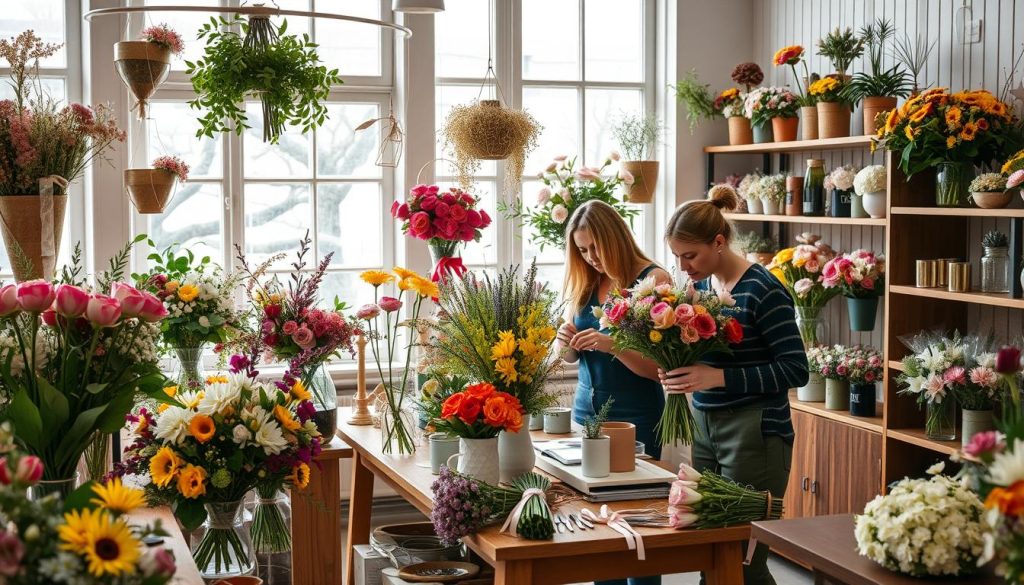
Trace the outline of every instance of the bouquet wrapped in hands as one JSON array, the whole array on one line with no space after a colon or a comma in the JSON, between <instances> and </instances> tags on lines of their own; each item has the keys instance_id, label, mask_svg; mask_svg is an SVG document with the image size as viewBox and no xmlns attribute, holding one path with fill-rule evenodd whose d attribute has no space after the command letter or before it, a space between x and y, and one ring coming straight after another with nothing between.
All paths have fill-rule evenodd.
<instances>
[{"instance_id":1,"label":"bouquet wrapped in hands","mask_svg":"<svg viewBox=\"0 0 1024 585\"><path fill-rule=\"evenodd\" d=\"M686 464L681 464L677 479L672 485L669 497L668 520L671 527L676 529L693 528L703 529L724 527L756 521L779 519L783 512L783 501L781 497L773 497L770 492L751 489L710 471L699 472Z\"/></svg>"},{"instance_id":2,"label":"bouquet wrapped in hands","mask_svg":"<svg viewBox=\"0 0 1024 585\"><path fill-rule=\"evenodd\" d=\"M635 287L623 292L614 292L605 306L594 310L603 327L609 330L616 350L633 350L654 361L665 371L692 365L709 353L729 350L729 346L739 344L743 338L742 325L729 314L735 302L727 292L697 291L691 282L680 288L669 284L655 285L654 277L648 277ZM696 424L685 396L681 394L669 394L657 431L662 444L692 444Z\"/></svg>"}]
</instances>

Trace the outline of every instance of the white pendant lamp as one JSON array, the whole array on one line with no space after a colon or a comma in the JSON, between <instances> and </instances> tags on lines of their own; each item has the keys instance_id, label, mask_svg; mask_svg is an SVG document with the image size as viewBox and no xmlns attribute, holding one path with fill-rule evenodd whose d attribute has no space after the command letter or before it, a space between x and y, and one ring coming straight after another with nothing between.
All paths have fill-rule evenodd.
<instances>
[{"instance_id":1,"label":"white pendant lamp","mask_svg":"<svg viewBox=\"0 0 1024 585\"><path fill-rule=\"evenodd\" d=\"M412 13L422 13L420 14L443 12L445 9L444 0L393 0L393 9L395 12Z\"/></svg>"}]
</instances>

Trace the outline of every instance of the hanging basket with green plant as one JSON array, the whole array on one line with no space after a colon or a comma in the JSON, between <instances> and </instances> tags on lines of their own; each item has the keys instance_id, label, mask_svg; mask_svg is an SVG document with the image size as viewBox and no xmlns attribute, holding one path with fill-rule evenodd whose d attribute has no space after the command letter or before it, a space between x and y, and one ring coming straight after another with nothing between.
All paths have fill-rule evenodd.
<instances>
[{"instance_id":1,"label":"hanging basket with green plant","mask_svg":"<svg viewBox=\"0 0 1024 585\"><path fill-rule=\"evenodd\" d=\"M327 117L326 101L332 86L343 83L336 68L329 70L321 63L316 50L318 46L305 33L301 37L285 34L288 22L284 19L279 27L271 23L269 14L251 15L248 21L239 17L231 19L213 18L198 31L198 38L207 42L203 57L193 62L185 61L197 97L188 103L192 108L205 111L196 135L211 137L220 132L234 131L237 135L250 127L244 105L246 98L259 98L262 108L264 142L276 143L287 125L300 127L304 133L320 126Z\"/></svg>"}]
</instances>

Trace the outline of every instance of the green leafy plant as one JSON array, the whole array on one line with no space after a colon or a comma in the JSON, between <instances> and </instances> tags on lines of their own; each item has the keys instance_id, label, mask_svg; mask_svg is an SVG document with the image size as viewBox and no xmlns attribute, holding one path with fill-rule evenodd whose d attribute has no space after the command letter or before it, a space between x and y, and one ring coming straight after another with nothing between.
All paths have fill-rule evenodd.
<instances>
[{"instance_id":1,"label":"green leafy plant","mask_svg":"<svg viewBox=\"0 0 1024 585\"><path fill-rule=\"evenodd\" d=\"M618 142L625 160L636 161L649 160L653 158L655 149L663 134L664 129L659 119L653 115L645 116L637 114L625 114L616 125L612 128L612 132Z\"/></svg>"},{"instance_id":2,"label":"green leafy plant","mask_svg":"<svg viewBox=\"0 0 1024 585\"><path fill-rule=\"evenodd\" d=\"M844 76L854 60L862 56L864 49L864 39L856 35L852 29L848 27L841 31L838 27L818 41L818 55L828 58L834 67L835 72Z\"/></svg>"},{"instance_id":3,"label":"green leafy plant","mask_svg":"<svg viewBox=\"0 0 1024 585\"><path fill-rule=\"evenodd\" d=\"M204 110L197 136L213 137L214 133L232 131L239 135L249 126L244 104L246 97L258 97L262 105L264 141L276 143L287 125L297 126L307 132L321 125L327 117L326 101L332 86L342 83L337 69L328 70L320 61L316 50L317 46L306 33L300 37L284 34L288 28L286 20L275 30L266 17L257 17L248 22L238 17L231 20L214 17L200 29L197 36L207 42L203 57L194 62L185 61L197 97L188 103L193 109Z\"/></svg>"},{"instance_id":4,"label":"green leafy plant","mask_svg":"<svg viewBox=\"0 0 1024 585\"><path fill-rule=\"evenodd\" d=\"M912 39L906 32L902 38L894 42L894 56L906 69L911 79L911 89L913 94L917 94L921 88L918 82L919 76L923 70L929 56L936 46L937 40L929 44L924 37L918 36Z\"/></svg>"},{"instance_id":5,"label":"green leafy plant","mask_svg":"<svg viewBox=\"0 0 1024 585\"><path fill-rule=\"evenodd\" d=\"M709 85L700 83L695 70L691 71L683 75L682 79L676 83L674 87L677 99L683 102L687 109L686 113L691 134L701 122L713 119L721 114L714 108L714 98L709 89Z\"/></svg>"},{"instance_id":6,"label":"green leafy plant","mask_svg":"<svg viewBox=\"0 0 1024 585\"><path fill-rule=\"evenodd\" d=\"M584 437L587 439L598 439L602 437L601 430L602 425L608 420L610 413L610 408L614 402L614 398L609 397L602 405L594 417L588 417L584 422Z\"/></svg>"},{"instance_id":7,"label":"green leafy plant","mask_svg":"<svg viewBox=\"0 0 1024 585\"><path fill-rule=\"evenodd\" d=\"M1005 234L996 230L991 230L984 234L982 242L983 246L987 248L1004 248L1008 246L1008 240Z\"/></svg>"},{"instance_id":8,"label":"green leafy plant","mask_svg":"<svg viewBox=\"0 0 1024 585\"><path fill-rule=\"evenodd\" d=\"M854 105L867 97L906 97L911 92L911 83L904 69L899 63L888 69L883 69L882 60L886 42L895 35L895 28L888 19L878 19L877 21L860 29L860 36L867 48L870 67L870 72L855 73L852 79L843 89L845 100Z\"/></svg>"}]
</instances>

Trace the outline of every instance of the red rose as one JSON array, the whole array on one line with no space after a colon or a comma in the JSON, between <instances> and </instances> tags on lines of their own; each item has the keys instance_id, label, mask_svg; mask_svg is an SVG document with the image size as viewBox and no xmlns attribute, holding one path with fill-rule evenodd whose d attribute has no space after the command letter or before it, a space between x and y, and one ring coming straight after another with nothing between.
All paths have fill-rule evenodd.
<instances>
[{"instance_id":1,"label":"red rose","mask_svg":"<svg viewBox=\"0 0 1024 585\"><path fill-rule=\"evenodd\" d=\"M739 344L743 339L743 332L742 325L734 318L728 320L723 327L727 342L733 345Z\"/></svg>"},{"instance_id":2,"label":"red rose","mask_svg":"<svg viewBox=\"0 0 1024 585\"><path fill-rule=\"evenodd\" d=\"M425 212L417 212L410 217L410 231L414 237L422 239L429 239L429 234L433 232L431 225L431 218L429 214Z\"/></svg>"},{"instance_id":3,"label":"red rose","mask_svg":"<svg viewBox=\"0 0 1024 585\"><path fill-rule=\"evenodd\" d=\"M282 309L280 305L276 304L269 304L264 306L265 314L267 318L272 320L277 319L280 315Z\"/></svg>"},{"instance_id":4,"label":"red rose","mask_svg":"<svg viewBox=\"0 0 1024 585\"><path fill-rule=\"evenodd\" d=\"M480 383L467 386L464 392L474 398L481 400L485 400L496 392L496 388L490 383Z\"/></svg>"},{"instance_id":5,"label":"red rose","mask_svg":"<svg viewBox=\"0 0 1024 585\"><path fill-rule=\"evenodd\" d=\"M481 411L481 401L470 396L466 396L462 401L458 409L458 416L465 424L470 425L475 423Z\"/></svg>"},{"instance_id":6,"label":"red rose","mask_svg":"<svg viewBox=\"0 0 1024 585\"><path fill-rule=\"evenodd\" d=\"M440 218L446 218L448 217L451 206L444 202L438 202L434 209L434 213L435 217Z\"/></svg>"},{"instance_id":7,"label":"red rose","mask_svg":"<svg viewBox=\"0 0 1024 585\"><path fill-rule=\"evenodd\" d=\"M449 205L453 205L457 202L457 198L451 193L447 193L442 196L442 200Z\"/></svg>"},{"instance_id":8,"label":"red rose","mask_svg":"<svg viewBox=\"0 0 1024 585\"><path fill-rule=\"evenodd\" d=\"M714 336L717 330L717 326L713 317L707 313L702 313L697 315L696 315L690 324L697 332L701 339L708 339Z\"/></svg>"},{"instance_id":9,"label":"red rose","mask_svg":"<svg viewBox=\"0 0 1024 585\"><path fill-rule=\"evenodd\" d=\"M442 405L441 417L447 419L457 415L465 396L463 393L455 393L447 398Z\"/></svg>"},{"instance_id":10,"label":"red rose","mask_svg":"<svg viewBox=\"0 0 1024 585\"><path fill-rule=\"evenodd\" d=\"M439 235L440 234L444 239L450 240L453 239L456 233L456 225L446 218L439 218L433 221L433 227Z\"/></svg>"},{"instance_id":11,"label":"red rose","mask_svg":"<svg viewBox=\"0 0 1024 585\"><path fill-rule=\"evenodd\" d=\"M492 220L485 210L480 210L479 212L481 219L481 224L479 227L485 228L485 227L489 226Z\"/></svg>"},{"instance_id":12,"label":"red rose","mask_svg":"<svg viewBox=\"0 0 1024 585\"><path fill-rule=\"evenodd\" d=\"M463 225L463 227L458 230L458 239L467 242L476 240L476 229Z\"/></svg>"},{"instance_id":13,"label":"red rose","mask_svg":"<svg viewBox=\"0 0 1024 585\"><path fill-rule=\"evenodd\" d=\"M393 207L392 212L393 216L401 220L405 220L409 219L410 215L410 211L409 207L407 203L402 203L396 208ZM395 203L398 204L397 200Z\"/></svg>"},{"instance_id":14,"label":"red rose","mask_svg":"<svg viewBox=\"0 0 1024 585\"><path fill-rule=\"evenodd\" d=\"M437 197L434 195L425 195L420 202L420 208L426 211L430 211L434 209L438 201Z\"/></svg>"},{"instance_id":15,"label":"red rose","mask_svg":"<svg viewBox=\"0 0 1024 585\"><path fill-rule=\"evenodd\" d=\"M605 313L609 321L614 324L618 324L625 316L628 311L628 305L624 302L617 302Z\"/></svg>"},{"instance_id":16,"label":"red rose","mask_svg":"<svg viewBox=\"0 0 1024 585\"><path fill-rule=\"evenodd\" d=\"M453 221L460 223L463 223L466 219L468 214L465 208L459 205L451 205L449 209L449 218Z\"/></svg>"},{"instance_id":17,"label":"red rose","mask_svg":"<svg viewBox=\"0 0 1024 585\"><path fill-rule=\"evenodd\" d=\"M479 212L475 210L468 210L466 218L466 224L473 228L476 228L480 227L482 223L482 219Z\"/></svg>"}]
</instances>

